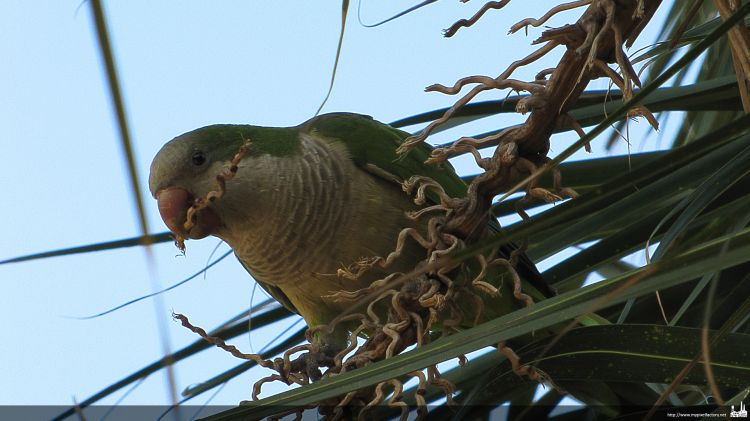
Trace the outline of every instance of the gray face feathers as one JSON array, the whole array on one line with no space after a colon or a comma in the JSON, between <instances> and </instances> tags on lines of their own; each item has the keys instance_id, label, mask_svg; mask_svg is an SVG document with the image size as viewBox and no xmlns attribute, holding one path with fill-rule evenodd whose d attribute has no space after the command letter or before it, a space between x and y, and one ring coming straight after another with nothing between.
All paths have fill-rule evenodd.
<instances>
[{"instance_id":1,"label":"gray face feathers","mask_svg":"<svg viewBox=\"0 0 750 421\"><path fill-rule=\"evenodd\" d=\"M247 126L219 125L214 125L198 129L184 134L170 141L162 147L152 162L150 170L149 185L152 194L155 198L158 191L167 187L182 184L194 184L200 177L205 177L206 169L211 167L214 163L228 162L242 144L242 128Z\"/></svg>"},{"instance_id":2,"label":"gray face feathers","mask_svg":"<svg viewBox=\"0 0 750 421\"><path fill-rule=\"evenodd\" d=\"M182 135L165 144L157 154L151 165L149 180L149 187L152 194L157 200L161 216L165 223L178 238L202 238L213 233L222 224L217 214L211 208L207 208L196 215L195 228L188 231L185 227L188 209L194 204L195 199L204 197L211 191L216 189L216 176L229 161L234 153L231 149L239 149L242 126L216 125L202 128Z\"/></svg>"}]
</instances>

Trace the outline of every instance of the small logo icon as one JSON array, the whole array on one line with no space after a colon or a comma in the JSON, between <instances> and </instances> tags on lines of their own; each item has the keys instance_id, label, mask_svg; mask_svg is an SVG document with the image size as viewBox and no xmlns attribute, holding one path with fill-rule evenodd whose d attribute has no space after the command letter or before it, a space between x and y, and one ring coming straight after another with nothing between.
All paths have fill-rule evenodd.
<instances>
[{"instance_id":1,"label":"small logo icon","mask_svg":"<svg viewBox=\"0 0 750 421\"><path fill-rule=\"evenodd\" d=\"M746 418L748 417L748 413L744 404L744 402L740 402L740 405L739 410L735 411L734 405L731 406L731 410L730 415L731 418Z\"/></svg>"}]
</instances>

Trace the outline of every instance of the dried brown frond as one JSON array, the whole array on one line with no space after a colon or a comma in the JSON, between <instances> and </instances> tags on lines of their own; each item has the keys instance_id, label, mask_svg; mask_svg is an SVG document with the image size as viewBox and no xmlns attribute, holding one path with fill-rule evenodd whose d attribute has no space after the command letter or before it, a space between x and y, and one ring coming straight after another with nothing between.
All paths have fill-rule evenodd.
<instances>
[{"instance_id":1,"label":"dried brown frond","mask_svg":"<svg viewBox=\"0 0 750 421\"><path fill-rule=\"evenodd\" d=\"M400 231L393 250L383 256L366 256L337 272L344 279L360 279L366 274L387 272L361 290L332 292L327 298L333 301L351 303L350 309L327 325L311 327L305 335L310 343L291 349L272 362L259 359L263 366L277 371L255 384L253 396L257 397L263 384L270 381L303 384L336 375L393 357L411 346L423 346L435 337L444 336L479 323L485 319L487 309L500 295L513 293L515 307L534 305L533 299L525 290L516 267L524 247L504 256L499 248L463 262L451 258L451 254L491 235L487 222L493 199L525 179L525 196L519 202L518 212L526 219L524 205L535 201L554 202L577 194L563 186L559 171L551 167L549 154L551 133L558 127L571 127L582 137L583 129L567 113L591 80L604 76L620 87L626 100L641 82L623 50L623 44L631 41L654 13L660 1L620 0L584 0L558 5L539 19L525 19L512 27L511 31L540 25L559 12L587 6L576 23L544 31L534 43L545 43L539 49L512 64L496 77L474 76L462 78L450 87L436 84L425 90L456 96L466 87L472 87L453 106L416 136L406 139L397 151L406 154L479 94L484 91L507 89L531 94L517 102L516 111L528 115L524 124L483 138L462 137L447 147L435 149L427 162L438 163L460 154L471 154L483 172L472 181L465 197L450 197L438 182L427 177L413 177L403 182L404 191L414 196L414 203L421 207L407 215L414 224ZM363 418L372 407L384 403L400 411L403 420L409 410L401 398L403 386L399 380L389 380L322 403L320 408L330 408L330 419ZM415 399L422 417L426 413L424 394L428 384L440 388L451 405L456 386L442 377L435 365L426 368L426 375L420 371L409 373L420 380ZM559 46L566 51L555 68L542 70L533 81L509 79L515 70L535 62ZM555 386L547 375L530 364L523 364L511 348L502 342L497 349L510 360L514 373ZM195 202L189 213L188 224L196 212L222 196L226 183L236 171L236 165L245 153L242 148L228 169L217 176L218 190ZM425 253L413 272L389 272L405 255L407 243ZM324 350L316 335L328 335L337 329L348 329L348 342L342 349ZM471 19L456 22L445 34L450 37L460 29L474 25L489 9L500 9L510 1L487 2ZM537 185L542 172L552 169L554 184L550 191ZM649 111L640 105L629 112L655 122ZM481 157L479 148L497 146L490 157ZM396 177L376 168L368 168L388 180ZM225 344L216 344L241 356L248 356ZM363 408L356 414L346 412L350 407ZM195 332L211 342L210 337L196 328ZM305 352L294 360L291 355ZM367 338L361 346L356 341Z\"/></svg>"},{"instance_id":2,"label":"dried brown frond","mask_svg":"<svg viewBox=\"0 0 750 421\"><path fill-rule=\"evenodd\" d=\"M452 26L444 31L444 35L446 38L451 37L462 27L469 27L477 22L485 13L491 9L501 9L511 1L509 0L504 0L500 1L491 1L485 4L475 15L468 19L462 19L453 24Z\"/></svg>"},{"instance_id":3,"label":"dried brown frond","mask_svg":"<svg viewBox=\"0 0 750 421\"><path fill-rule=\"evenodd\" d=\"M728 37L734 66L744 111L750 113L750 31L743 22L732 27L728 33ZM714 0L714 3L721 17L725 20L737 10L739 2L728 0Z\"/></svg>"},{"instance_id":4,"label":"dried brown frond","mask_svg":"<svg viewBox=\"0 0 750 421\"><path fill-rule=\"evenodd\" d=\"M514 33L521 29L525 29L528 35L528 26L538 27L542 25L555 15L561 12L574 9L580 7L590 4L593 0L579 0L555 6L546 13L540 19L527 18L513 25L509 31L509 34Z\"/></svg>"}]
</instances>

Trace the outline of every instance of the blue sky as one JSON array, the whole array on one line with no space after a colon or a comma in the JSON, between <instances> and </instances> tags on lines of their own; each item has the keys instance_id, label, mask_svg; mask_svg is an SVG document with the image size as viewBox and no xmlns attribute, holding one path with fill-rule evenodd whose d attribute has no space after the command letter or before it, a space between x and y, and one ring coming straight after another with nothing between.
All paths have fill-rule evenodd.
<instances>
[{"instance_id":1,"label":"blue sky","mask_svg":"<svg viewBox=\"0 0 750 421\"><path fill-rule=\"evenodd\" d=\"M135 146L142 195L147 198L149 224L153 233L165 230L146 184L149 163L162 144L181 133L212 123L244 123L273 126L295 125L313 116L327 90L339 35L340 7L339 2L201 2L132 0L104 2ZM0 125L3 129L2 144L9 154L0 172L5 199L2 214L5 222L0 258L135 236L139 231L88 5L73 1L7 1L0 2L0 56L5 58L0 70ZM227 259L201 277L163 296L162 307L147 300L100 318L85 321L69 318L94 314L153 291L143 251L135 248L0 266L2 297L0 319L7 338L0 343L4 374L0 384L0 404L69 404L81 400L162 356L160 323L173 351L197 339L194 335L170 320L171 310L186 314L196 324L210 329L249 307L253 282L236 261ZM433 83L452 84L457 78L475 74L495 75L531 51L530 43L542 29L506 36L509 26L522 18L542 15L555 1L512 2L503 10L489 12L475 27L463 30L451 39L444 39L440 32L458 19L471 16L484 2L441 1L378 28L366 28L357 23L355 1L348 22L335 87L323 111L363 112L385 122L452 104L456 98L422 90ZM202 268L219 240L190 241L184 258L171 243L154 246L158 282L164 287ZM176 367L178 391L240 363L228 354L213 348ZM168 403L163 374L152 375L123 402L133 404ZM249 397L250 385L265 373L255 369L230 382L212 402L232 405ZM429 139L440 143L523 120L518 116L502 116L477 122L459 130L450 130ZM402 10L403 3L366 1L362 6L363 21L375 22ZM641 121L631 128L633 151L655 149L656 137L646 138L647 124ZM562 49L513 75L517 79L531 79L538 70L553 66ZM261 348L270 332L257 332L231 341L245 351ZM552 153L560 152L575 139L570 134L553 137ZM652 42L658 23L645 32L634 49ZM575 21L578 11L552 19L552 26ZM475 172L466 159L456 161L461 172ZM506 93L489 92L477 100L502 98ZM595 155L603 155L601 142L594 144ZM626 153L624 141L613 152ZM265 394L284 389L274 384ZM122 392L101 402L113 403ZM574 159L591 157L580 152Z\"/></svg>"}]
</instances>

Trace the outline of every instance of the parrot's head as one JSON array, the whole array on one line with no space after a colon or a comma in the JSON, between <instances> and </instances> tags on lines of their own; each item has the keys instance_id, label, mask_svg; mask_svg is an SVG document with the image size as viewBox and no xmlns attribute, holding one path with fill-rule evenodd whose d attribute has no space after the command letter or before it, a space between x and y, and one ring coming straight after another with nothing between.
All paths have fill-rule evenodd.
<instances>
[{"instance_id":1,"label":"parrot's head","mask_svg":"<svg viewBox=\"0 0 750 421\"><path fill-rule=\"evenodd\" d=\"M188 231L184 227L188 210L197 198L203 198L211 191L217 191L216 176L226 168L243 143L242 126L222 125L214 125L195 130L182 135L166 143L156 155L150 167L149 187L152 194L157 200L160 214L167 227L180 238L200 239L216 233L224 224L219 206L213 204L197 212L194 226Z\"/></svg>"}]
</instances>

